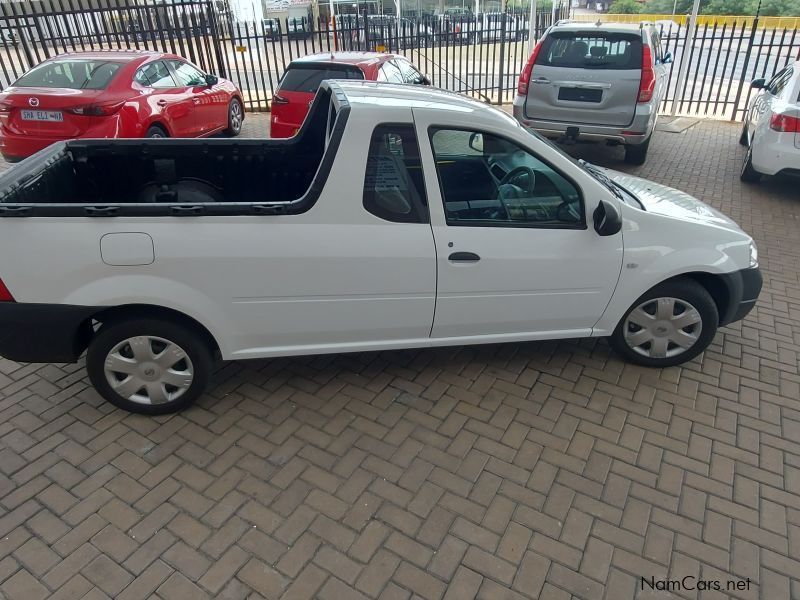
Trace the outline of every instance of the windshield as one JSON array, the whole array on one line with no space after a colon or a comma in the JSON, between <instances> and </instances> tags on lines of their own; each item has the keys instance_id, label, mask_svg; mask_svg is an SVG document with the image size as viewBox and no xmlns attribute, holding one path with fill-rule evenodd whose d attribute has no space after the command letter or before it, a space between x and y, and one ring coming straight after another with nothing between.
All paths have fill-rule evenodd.
<instances>
[{"instance_id":1,"label":"windshield","mask_svg":"<svg viewBox=\"0 0 800 600\"><path fill-rule=\"evenodd\" d=\"M34 68L17 80L14 85L20 87L34 87L101 90L106 88L121 67L121 63L112 62L99 60L78 60L58 61L42 64Z\"/></svg>"},{"instance_id":2,"label":"windshield","mask_svg":"<svg viewBox=\"0 0 800 600\"><path fill-rule=\"evenodd\" d=\"M543 142L577 166L607 188L618 198L627 204L645 211L644 206L636 195L614 181L604 172L603 168L597 166L582 159L576 159L561 148L556 143L535 131L526 128L526 131L534 137Z\"/></svg>"}]
</instances>

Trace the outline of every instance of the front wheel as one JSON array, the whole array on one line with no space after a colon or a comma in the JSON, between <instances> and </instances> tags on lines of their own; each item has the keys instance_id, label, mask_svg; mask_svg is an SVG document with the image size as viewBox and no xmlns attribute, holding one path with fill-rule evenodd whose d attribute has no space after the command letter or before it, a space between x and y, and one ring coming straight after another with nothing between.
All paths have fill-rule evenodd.
<instances>
[{"instance_id":1,"label":"front wheel","mask_svg":"<svg viewBox=\"0 0 800 600\"><path fill-rule=\"evenodd\" d=\"M717 306L708 291L698 283L687 279L679 279L660 284L639 298L628 311L618 325L610 339L611 348L630 362L650 367L661 368L677 365L692 359L704 351L713 339L718 327L719 319Z\"/></svg>"},{"instance_id":2,"label":"front wheel","mask_svg":"<svg viewBox=\"0 0 800 600\"><path fill-rule=\"evenodd\" d=\"M241 132L244 116L244 112L242 104L238 99L235 98L230 101L228 111L228 126L226 130L226 134L232 137L238 136Z\"/></svg>"},{"instance_id":3,"label":"front wheel","mask_svg":"<svg viewBox=\"0 0 800 600\"><path fill-rule=\"evenodd\" d=\"M103 326L89 345L86 361L88 375L96 390L108 401L118 407L131 412L151 415L171 413L187 407L206 389L213 363L212 353L208 343L195 329L174 322L158 319L137 318L113 322Z\"/></svg>"}]
</instances>

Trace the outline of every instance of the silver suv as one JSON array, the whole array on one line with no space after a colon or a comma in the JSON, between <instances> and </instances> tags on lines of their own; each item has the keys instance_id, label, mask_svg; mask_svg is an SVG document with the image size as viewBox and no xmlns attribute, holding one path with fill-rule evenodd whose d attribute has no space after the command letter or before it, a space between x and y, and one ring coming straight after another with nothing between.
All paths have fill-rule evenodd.
<instances>
[{"instance_id":1,"label":"silver suv","mask_svg":"<svg viewBox=\"0 0 800 600\"><path fill-rule=\"evenodd\" d=\"M653 24L581 23L561 21L547 30L534 49L520 77L518 92L513 103L514 115L519 122L547 137L563 141L598 141L613 145L624 144L626 163L644 164L652 137L659 106L666 88L671 55L663 52L658 32Z\"/></svg>"}]
</instances>

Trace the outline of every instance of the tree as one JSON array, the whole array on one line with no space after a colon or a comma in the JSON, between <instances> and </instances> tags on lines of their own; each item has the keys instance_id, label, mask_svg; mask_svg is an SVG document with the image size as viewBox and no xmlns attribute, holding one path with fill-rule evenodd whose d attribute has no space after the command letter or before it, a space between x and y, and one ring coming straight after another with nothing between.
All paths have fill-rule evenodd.
<instances>
[{"instance_id":1,"label":"tree","mask_svg":"<svg viewBox=\"0 0 800 600\"><path fill-rule=\"evenodd\" d=\"M678 0L676 5L675 0L648 0L645 6L645 11L652 14L672 14L674 6L676 14L681 15L691 12L693 0ZM703 0L701 3L701 7L709 2L707 0Z\"/></svg>"},{"instance_id":2,"label":"tree","mask_svg":"<svg viewBox=\"0 0 800 600\"><path fill-rule=\"evenodd\" d=\"M635 0L615 0L611 5L609 12L613 14L635 14L641 12L641 5Z\"/></svg>"},{"instance_id":3,"label":"tree","mask_svg":"<svg viewBox=\"0 0 800 600\"><path fill-rule=\"evenodd\" d=\"M751 0L710 0L707 6L703 8L703 13L717 15L746 15L751 14Z\"/></svg>"}]
</instances>

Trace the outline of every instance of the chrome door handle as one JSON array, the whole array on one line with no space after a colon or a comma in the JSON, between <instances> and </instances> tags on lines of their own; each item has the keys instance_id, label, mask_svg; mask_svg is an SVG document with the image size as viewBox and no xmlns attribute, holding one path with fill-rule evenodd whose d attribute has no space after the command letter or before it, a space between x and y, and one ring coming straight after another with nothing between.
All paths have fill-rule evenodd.
<instances>
[{"instance_id":1,"label":"chrome door handle","mask_svg":"<svg viewBox=\"0 0 800 600\"><path fill-rule=\"evenodd\" d=\"M547 84L551 83L551 80L545 77L539 77L534 79L533 80L532 78L531 83L536 84Z\"/></svg>"}]
</instances>

